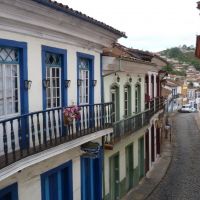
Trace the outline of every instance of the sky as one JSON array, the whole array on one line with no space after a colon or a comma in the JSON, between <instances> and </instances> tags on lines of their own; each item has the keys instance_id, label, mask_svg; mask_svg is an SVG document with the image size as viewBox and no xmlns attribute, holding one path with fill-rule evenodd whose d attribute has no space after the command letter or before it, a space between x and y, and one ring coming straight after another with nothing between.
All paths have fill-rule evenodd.
<instances>
[{"instance_id":1,"label":"sky","mask_svg":"<svg viewBox=\"0 0 200 200\"><path fill-rule=\"evenodd\" d=\"M121 31L125 32L128 38L123 38L119 40L120 43L128 47L156 52L169 48L185 44L189 46L191 45L195 45L196 35L200 34L200 11L196 8L197 4L196 5L197 0L125 0L121 1L113 0L56 0L70 7L107 24Z\"/></svg>"}]
</instances>

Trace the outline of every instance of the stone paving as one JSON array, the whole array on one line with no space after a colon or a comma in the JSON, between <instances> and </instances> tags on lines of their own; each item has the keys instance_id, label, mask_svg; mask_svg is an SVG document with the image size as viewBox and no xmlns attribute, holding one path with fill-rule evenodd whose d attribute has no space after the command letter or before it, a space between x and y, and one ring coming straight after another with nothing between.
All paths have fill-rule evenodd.
<instances>
[{"instance_id":1,"label":"stone paving","mask_svg":"<svg viewBox=\"0 0 200 200\"><path fill-rule=\"evenodd\" d=\"M178 113L174 119L174 124L173 128L175 143L174 143L172 160L169 168L166 174L163 178L159 185L155 188L151 195L145 199L150 200L200 200L200 132L198 126L198 124L200 128L200 122L199 113Z\"/></svg>"}]
</instances>

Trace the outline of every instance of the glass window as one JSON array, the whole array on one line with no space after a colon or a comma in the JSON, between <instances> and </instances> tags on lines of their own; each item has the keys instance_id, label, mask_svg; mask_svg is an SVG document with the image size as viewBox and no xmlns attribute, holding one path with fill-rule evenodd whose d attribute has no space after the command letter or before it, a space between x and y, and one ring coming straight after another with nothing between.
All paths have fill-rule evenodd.
<instances>
[{"instance_id":1,"label":"glass window","mask_svg":"<svg viewBox=\"0 0 200 200\"><path fill-rule=\"evenodd\" d=\"M136 113L141 112L141 91L140 86L138 83L135 87L135 111Z\"/></svg>"},{"instance_id":2,"label":"glass window","mask_svg":"<svg viewBox=\"0 0 200 200\"><path fill-rule=\"evenodd\" d=\"M116 122L117 120L117 112L116 114L117 110L117 93L116 88L112 88L111 91L111 100L113 104L113 111L112 109L113 113L113 118Z\"/></svg>"},{"instance_id":3,"label":"glass window","mask_svg":"<svg viewBox=\"0 0 200 200\"><path fill-rule=\"evenodd\" d=\"M17 114L19 111L19 65L17 64L6 64L0 63L0 116L5 116L13 114Z\"/></svg>"},{"instance_id":4,"label":"glass window","mask_svg":"<svg viewBox=\"0 0 200 200\"><path fill-rule=\"evenodd\" d=\"M60 84L61 76L61 55L49 53L46 53L45 61L46 63L46 79L50 81L49 87L46 88L46 102L47 108L51 108L60 107L61 105L61 82Z\"/></svg>"},{"instance_id":5,"label":"glass window","mask_svg":"<svg viewBox=\"0 0 200 200\"><path fill-rule=\"evenodd\" d=\"M128 110L129 104L128 106L129 103L128 98L129 100L128 87L125 87L124 92L124 113L125 117L128 116Z\"/></svg>"},{"instance_id":6,"label":"glass window","mask_svg":"<svg viewBox=\"0 0 200 200\"><path fill-rule=\"evenodd\" d=\"M90 80L89 76L90 78L89 64L89 60L87 59L80 59L79 62L79 79L81 79L82 80L81 85L79 88L79 103L82 104L89 104L89 86Z\"/></svg>"}]
</instances>

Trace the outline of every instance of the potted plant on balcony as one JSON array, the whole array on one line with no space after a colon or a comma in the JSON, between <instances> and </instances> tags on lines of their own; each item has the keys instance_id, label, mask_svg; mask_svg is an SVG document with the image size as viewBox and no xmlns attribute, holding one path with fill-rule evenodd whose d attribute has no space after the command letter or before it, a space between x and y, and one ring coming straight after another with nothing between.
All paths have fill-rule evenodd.
<instances>
[{"instance_id":1,"label":"potted plant on balcony","mask_svg":"<svg viewBox=\"0 0 200 200\"><path fill-rule=\"evenodd\" d=\"M64 119L64 124L65 126L70 125L72 125L75 118L76 121L79 121L81 119L81 115L80 112L81 108L77 106L73 105L73 106L65 108L63 111Z\"/></svg>"}]
</instances>

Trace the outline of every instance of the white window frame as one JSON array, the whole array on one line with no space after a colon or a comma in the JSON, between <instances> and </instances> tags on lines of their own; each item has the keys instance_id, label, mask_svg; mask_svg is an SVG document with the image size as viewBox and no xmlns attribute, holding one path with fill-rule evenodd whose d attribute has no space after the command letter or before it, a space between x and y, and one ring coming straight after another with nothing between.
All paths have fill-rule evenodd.
<instances>
[{"instance_id":1,"label":"white window frame","mask_svg":"<svg viewBox=\"0 0 200 200\"><path fill-rule=\"evenodd\" d=\"M78 89L79 92L78 95L79 104L81 105L85 105L90 104L90 73L90 60L87 58L79 58L78 61L78 77L81 81L81 84Z\"/></svg>"},{"instance_id":2,"label":"white window frame","mask_svg":"<svg viewBox=\"0 0 200 200\"><path fill-rule=\"evenodd\" d=\"M3 72L2 77L3 81L2 79L3 99L3 106L5 110L4 111L3 115L0 115L0 119L2 119L10 117L18 116L20 113L21 108L20 103L20 77L19 64L9 63L2 63L4 62L0 63L0 66L2 66L2 70ZM17 87L18 93L17 97L18 101L18 112L15 112L8 114L6 103L7 101L7 93L6 76L6 67L10 65L11 67L16 66L17 68L17 81L18 89ZM13 86L13 82L11 81L11 86L12 92L11 91L12 95L15 89ZM12 100L12 108L14 108L13 104L15 103L14 99L12 98L14 97L13 95L11 96ZM14 80L12 79L16 76L12 76L12 74L11 75L11 79ZM12 68L11 70L11 74L12 72Z\"/></svg>"},{"instance_id":3,"label":"white window frame","mask_svg":"<svg viewBox=\"0 0 200 200\"><path fill-rule=\"evenodd\" d=\"M50 83L49 87L46 88L46 108L49 109L61 107L61 100L62 96L61 91L61 67L53 67L46 65L46 79L50 81ZM57 77L52 77L52 72L53 68L56 72L57 68L59 71L59 77L55 76ZM53 86L53 78L59 79L59 87L56 86ZM59 88L59 92L60 96L58 97L57 95L57 90L56 90L56 94L54 97L54 89L57 89ZM49 78L47 75L47 70L50 70L49 74ZM56 99L56 106L54 106L54 99ZM51 104L49 108L48 101L50 98L50 104ZM59 106L57 106L58 103L57 98L60 98L59 99ZM50 88L50 96L48 95L48 91ZM57 72L54 73L58 74L57 73Z\"/></svg>"},{"instance_id":4,"label":"white window frame","mask_svg":"<svg viewBox=\"0 0 200 200\"><path fill-rule=\"evenodd\" d=\"M111 100L114 105L113 109L114 108L113 110L114 116L115 117L113 117L116 122L117 114L116 116L117 106L117 90L115 88L111 88ZM113 99L113 95L114 97L114 102Z\"/></svg>"},{"instance_id":5,"label":"white window frame","mask_svg":"<svg viewBox=\"0 0 200 200\"><path fill-rule=\"evenodd\" d=\"M129 114L129 91L128 86L125 86L124 91L124 115L126 118ZM127 100L126 98L127 95Z\"/></svg>"},{"instance_id":6,"label":"white window frame","mask_svg":"<svg viewBox=\"0 0 200 200\"><path fill-rule=\"evenodd\" d=\"M80 105L84 105L89 104L90 90L90 73L89 69L80 69L79 72L79 76L81 80L81 85L79 89L79 103Z\"/></svg>"}]
</instances>

